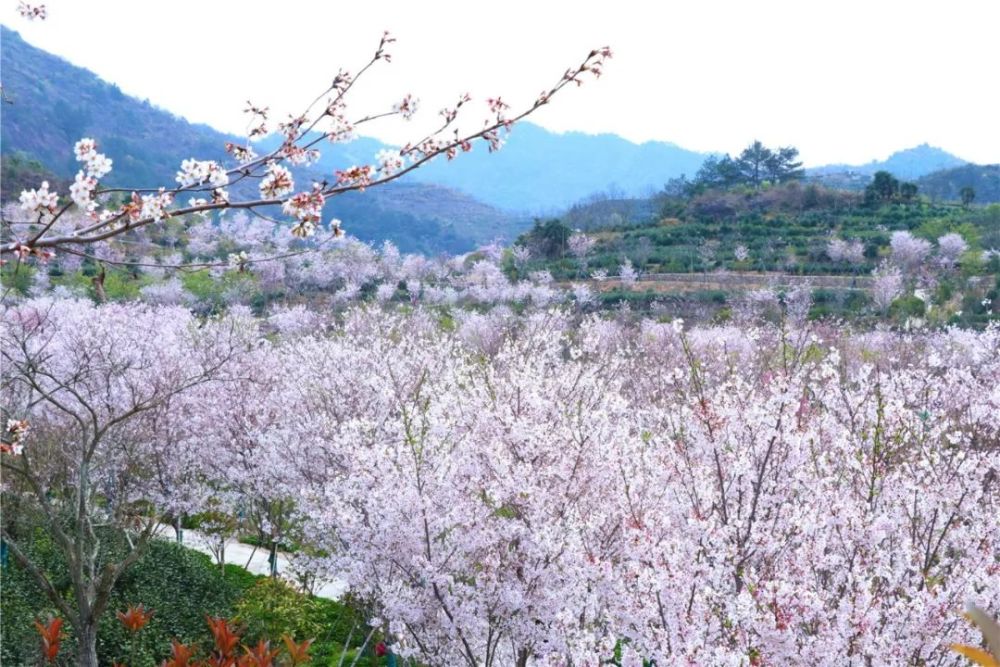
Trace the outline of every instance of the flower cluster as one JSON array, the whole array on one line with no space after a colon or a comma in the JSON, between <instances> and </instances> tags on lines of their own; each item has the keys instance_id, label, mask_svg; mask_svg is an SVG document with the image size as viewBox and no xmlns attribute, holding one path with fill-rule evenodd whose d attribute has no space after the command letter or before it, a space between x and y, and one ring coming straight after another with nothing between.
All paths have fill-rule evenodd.
<instances>
[{"instance_id":1,"label":"flower cluster","mask_svg":"<svg viewBox=\"0 0 1000 667\"><path fill-rule=\"evenodd\" d=\"M269 107L258 107L248 100L244 112L250 116L250 124L248 134L250 138L262 137L268 134L267 120L269 111Z\"/></svg>"},{"instance_id":2,"label":"flower cluster","mask_svg":"<svg viewBox=\"0 0 1000 667\"><path fill-rule=\"evenodd\" d=\"M237 253L230 253L228 256L228 263L229 267L238 271L244 272L249 264L250 257L246 251L241 251Z\"/></svg>"},{"instance_id":3,"label":"flower cluster","mask_svg":"<svg viewBox=\"0 0 1000 667\"><path fill-rule=\"evenodd\" d=\"M88 212L95 211L97 204L93 200L93 191L97 186L98 180L111 171L113 161L97 151L96 142L88 137L77 142L74 147L76 161L84 163L85 168L76 174L74 182L70 188L70 195L75 204L81 209Z\"/></svg>"},{"instance_id":4,"label":"flower cluster","mask_svg":"<svg viewBox=\"0 0 1000 667\"><path fill-rule=\"evenodd\" d=\"M284 146L281 153L290 164L298 166L308 166L314 164L320 159L321 155L320 151L315 149L306 149L294 144Z\"/></svg>"},{"instance_id":5,"label":"flower cluster","mask_svg":"<svg viewBox=\"0 0 1000 667\"><path fill-rule=\"evenodd\" d=\"M43 181L39 189L27 190L22 191L19 198L21 209L30 214L43 213L51 213L55 211L58 203L58 197L57 193L49 191L49 185L48 181Z\"/></svg>"},{"instance_id":6,"label":"flower cluster","mask_svg":"<svg viewBox=\"0 0 1000 667\"><path fill-rule=\"evenodd\" d=\"M314 233L316 224L321 220L325 198L320 187L315 186L311 192L298 193L285 201L281 207L285 214L296 218L297 223L292 229L292 235L299 237L305 237L310 236Z\"/></svg>"},{"instance_id":7,"label":"flower cluster","mask_svg":"<svg viewBox=\"0 0 1000 667\"><path fill-rule=\"evenodd\" d=\"M376 168L385 176L389 176L403 169L405 163L400 151L396 150L384 149L377 152L375 156Z\"/></svg>"},{"instance_id":8,"label":"flower cluster","mask_svg":"<svg viewBox=\"0 0 1000 667\"><path fill-rule=\"evenodd\" d=\"M226 152L233 156L239 163L244 164L248 163L254 160L257 156L250 145L241 145L230 142L226 142L225 147Z\"/></svg>"},{"instance_id":9,"label":"flower cluster","mask_svg":"<svg viewBox=\"0 0 1000 667\"><path fill-rule=\"evenodd\" d=\"M76 143L74 149L75 156L77 161L85 163L85 169L87 176L96 179L100 179L112 170L112 161L104 155L97 151L96 143L93 139L85 138Z\"/></svg>"},{"instance_id":10,"label":"flower cluster","mask_svg":"<svg viewBox=\"0 0 1000 667\"><path fill-rule=\"evenodd\" d=\"M291 173L289 169L276 162L272 161L267 164L266 173L259 185L259 190L262 197L270 199L283 197L291 193L294 189L294 181Z\"/></svg>"},{"instance_id":11,"label":"flower cluster","mask_svg":"<svg viewBox=\"0 0 1000 667\"><path fill-rule=\"evenodd\" d=\"M864 254L865 248L863 243L857 240L850 241L834 238L827 245L826 252L830 259L836 262L841 262L851 265L855 265L864 261Z\"/></svg>"},{"instance_id":12,"label":"flower cluster","mask_svg":"<svg viewBox=\"0 0 1000 667\"><path fill-rule=\"evenodd\" d=\"M143 195L132 193L131 201L123 207L123 211L131 222L136 222L146 219L158 222L169 216L167 209L173 202L173 195L161 188L160 192Z\"/></svg>"},{"instance_id":13,"label":"flower cluster","mask_svg":"<svg viewBox=\"0 0 1000 667\"><path fill-rule=\"evenodd\" d=\"M300 132L307 122L306 116L290 116L287 121L278 123L278 132L284 136L286 146L292 145L299 137Z\"/></svg>"},{"instance_id":14,"label":"flower cluster","mask_svg":"<svg viewBox=\"0 0 1000 667\"><path fill-rule=\"evenodd\" d=\"M335 175L339 186L355 187L362 190L366 187L371 184L373 169L371 165L364 165L360 166L353 166L343 170L336 170Z\"/></svg>"},{"instance_id":15,"label":"flower cluster","mask_svg":"<svg viewBox=\"0 0 1000 667\"><path fill-rule=\"evenodd\" d=\"M394 104L392 108L393 112L397 113L407 120L411 119L417 111L419 106L419 100L415 98L412 94L407 94L402 100Z\"/></svg>"},{"instance_id":16,"label":"flower cluster","mask_svg":"<svg viewBox=\"0 0 1000 667\"><path fill-rule=\"evenodd\" d=\"M220 188L229 184L229 177L225 170L215 161L201 161L193 159L185 159L181 165L181 170L177 172L176 181L183 187L207 184L214 188Z\"/></svg>"},{"instance_id":17,"label":"flower cluster","mask_svg":"<svg viewBox=\"0 0 1000 667\"><path fill-rule=\"evenodd\" d=\"M342 101L337 101L330 104L326 112L330 119L330 126L326 133L327 139L332 143L345 143L353 141L356 137L354 124L348 119L345 112L345 108Z\"/></svg>"},{"instance_id":18,"label":"flower cluster","mask_svg":"<svg viewBox=\"0 0 1000 667\"><path fill-rule=\"evenodd\" d=\"M0 452L16 455L20 455L23 451L23 442L30 430L30 426L28 420L20 420L8 419L3 439L0 443Z\"/></svg>"},{"instance_id":19,"label":"flower cluster","mask_svg":"<svg viewBox=\"0 0 1000 667\"><path fill-rule=\"evenodd\" d=\"M92 192L97 186L97 180L86 175L85 171L81 171L76 174L74 183L70 185L70 196L74 203L82 210L90 212L96 209L96 203L92 198Z\"/></svg>"},{"instance_id":20,"label":"flower cluster","mask_svg":"<svg viewBox=\"0 0 1000 667\"><path fill-rule=\"evenodd\" d=\"M47 19L47 10L45 4L34 5L21 1L18 6L18 11L21 16L32 21L36 19L43 20Z\"/></svg>"}]
</instances>

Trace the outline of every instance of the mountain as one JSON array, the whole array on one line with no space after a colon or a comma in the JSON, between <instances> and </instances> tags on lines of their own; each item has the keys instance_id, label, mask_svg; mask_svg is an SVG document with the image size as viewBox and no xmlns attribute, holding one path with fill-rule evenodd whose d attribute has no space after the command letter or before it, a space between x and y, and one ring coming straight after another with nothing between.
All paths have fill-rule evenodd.
<instances>
[{"instance_id":1,"label":"mountain","mask_svg":"<svg viewBox=\"0 0 1000 667\"><path fill-rule=\"evenodd\" d=\"M613 134L590 135L578 132L556 133L527 122L514 125L501 151L490 154L483 143L475 143L472 152L459 154L454 161L437 159L401 179L410 182L442 185L462 191L486 203L504 210L535 214L556 212L587 198L610 190L621 196L642 196L661 189L667 181L683 174L694 176L708 155L687 150L670 143L654 142L635 144ZM328 172L348 165L370 162L378 150L392 147L368 137L362 137L352 143L337 147L337 151L325 151L317 166ZM267 138L261 146L276 145L276 138Z\"/></svg>"},{"instance_id":2,"label":"mountain","mask_svg":"<svg viewBox=\"0 0 1000 667\"><path fill-rule=\"evenodd\" d=\"M555 133L530 123L524 122L514 125L503 149L490 155L480 144L469 154L460 155L453 164L437 161L413 173L412 180L437 183L463 190L488 203L505 209L544 212L565 208L595 193L615 190L626 196L642 196L661 189L667 181L683 174L694 176L708 155L687 150L670 143L660 142L633 143L613 134L591 135L577 132Z\"/></svg>"},{"instance_id":3,"label":"mountain","mask_svg":"<svg viewBox=\"0 0 1000 667\"><path fill-rule=\"evenodd\" d=\"M920 193L939 200L961 200L961 189L971 186L975 193L974 203L983 203L1000 202L1000 164L986 165L967 164L959 167L939 171L923 176L916 181Z\"/></svg>"},{"instance_id":4,"label":"mountain","mask_svg":"<svg viewBox=\"0 0 1000 667\"><path fill-rule=\"evenodd\" d=\"M74 159L73 144L83 136L93 136L115 165L105 182L109 185L146 187L171 184L182 160L190 158L226 160L224 143L241 140L204 125L191 123L149 103L125 95L117 86L25 42L19 34L3 26L0 30L0 57L3 63L3 91L10 104L4 104L0 121L0 141L3 154L4 202L16 197L20 188L43 178L71 180L79 166ZM393 240L404 252L464 252L498 236L513 238L528 225L524 220L444 186L413 182L392 184L329 200L326 213L343 219L350 233L369 241ZM335 162L338 168L369 161L381 144L373 139L362 138L347 145L325 146L325 159ZM299 175L299 183L320 174L304 173Z\"/></svg>"},{"instance_id":5,"label":"mountain","mask_svg":"<svg viewBox=\"0 0 1000 667\"><path fill-rule=\"evenodd\" d=\"M913 180L937 171L959 167L969 163L939 148L925 144L896 152L884 161L875 161L862 165L834 164L808 169L807 174L824 181L823 177L839 174L853 174L870 176L879 171L888 171L898 178L905 180Z\"/></svg>"}]
</instances>

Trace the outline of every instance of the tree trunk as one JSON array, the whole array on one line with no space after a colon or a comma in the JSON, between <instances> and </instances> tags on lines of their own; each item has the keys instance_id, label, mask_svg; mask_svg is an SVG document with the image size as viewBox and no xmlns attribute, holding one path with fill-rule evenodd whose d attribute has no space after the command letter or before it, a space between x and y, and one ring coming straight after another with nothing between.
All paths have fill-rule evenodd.
<instances>
[{"instance_id":1,"label":"tree trunk","mask_svg":"<svg viewBox=\"0 0 1000 667\"><path fill-rule=\"evenodd\" d=\"M519 649L516 660L516 667L526 667L528 662L529 654L528 649Z\"/></svg>"},{"instance_id":2,"label":"tree trunk","mask_svg":"<svg viewBox=\"0 0 1000 667\"><path fill-rule=\"evenodd\" d=\"M106 303L107 298L104 286L104 283L106 275L105 269L103 263L99 263L99 273L92 278L91 281L94 288L96 297L99 303Z\"/></svg>"},{"instance_id":3,"label":"tree trunk","mask_svg":"<svg viewBox=\"0 0 1000 667\"><path fill-rule=\"evenodd\" d=\"M98 661L96 644L97 634L96 619L84 624L78 638L78 665L81 667L98 667Z\"/></svg>"}]
</instances>

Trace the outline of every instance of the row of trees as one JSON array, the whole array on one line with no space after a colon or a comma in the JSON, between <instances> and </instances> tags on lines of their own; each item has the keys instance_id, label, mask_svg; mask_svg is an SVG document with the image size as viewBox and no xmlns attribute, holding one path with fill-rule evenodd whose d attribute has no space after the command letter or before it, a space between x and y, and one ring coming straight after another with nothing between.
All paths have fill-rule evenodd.
<instances>
[{"instance_id":1,"label":"row of trees","mask_svg":"<svg viewBox=\"0 0 1000 667\"><path fill-rule=\"evenodd\" d=\"M869 203L885 203L899 201L906 203L915 201L918 191L918 187L915 183L898 181L889 171L879 171L874 174L872 181L865 189L865 201Z\"/></svg>"},{"instance_id":2,"label":"row of trees","mask_svg":"<svg viewBox=\"0 0 1000 667\"><path fill-rule=\"evenodd\" d=\"M594 664L620 654L622 664L823 664L833 655L857 664L953 664L944 642L976 640L957 612L969 597L991 605L1000 599L997 444L1000 440L1000 330L857 334L803 324L804 311L789 298L786 326L754 325L686 330L680 322L628 324L555 312L457 312L445 327L436 311L352 310L325 336L311 329L274 338L238 309L224 317L200 322L183 309L38 299L7 308L3 314L4 395L3 538L80 640L79 664L96 665L94 626L107 609L108 593L144 548L158 519L182 513L257 514L270 542L291 534L310 549L316 573L346 578L355 595L372 603L394 653L430 665ZM51 578L23 546L38 525L48 532L68 563L68 588ZM119 559L109 553L99 536L109 529L126 534L132 547Z\"/></svg>"},{"instance_id":3,"label":"row of trees","mask_svg":"<svg viewBox=\"0 0 1000 667\"><path fill-rule=\"evenodd\" d=\"M725 189L740 185L748 186L758 191L764 183L776 184L804 178L802 162L798 160L798 150L793 147L768 148L756 139L735 158L726 154L721 157L711 156L704 163L688 187L690 192L713 188Z\"/></svg>"}]
</instances>

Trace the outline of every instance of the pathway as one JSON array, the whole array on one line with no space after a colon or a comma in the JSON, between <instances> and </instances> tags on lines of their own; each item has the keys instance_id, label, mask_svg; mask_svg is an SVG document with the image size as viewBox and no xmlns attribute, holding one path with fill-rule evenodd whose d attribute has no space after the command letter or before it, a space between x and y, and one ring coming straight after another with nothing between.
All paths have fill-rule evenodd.
<instances>
[{"instance_id":1,"label":"pathway","mask_svg":"<svg viewBox=\"0 0 1000 667\"><path fill-rule=\"evenodd\" d=\"M225 553L225 562L243 566L252 574L265 575L270 572L268 550L261 547L255 548L231 538L226 542ZM208 538L197 530L184 529L182 545L214 557ZM347 583L341 579L322 584L315 592L316 596L331 599L339 599L347 590ZM173 527L165 524L160 524L155 535L161 539L175 541L175 532ZM288 554L279 551L277 555L278 571L280 577L289 567Z\"/></svg>"}]
</instances>

